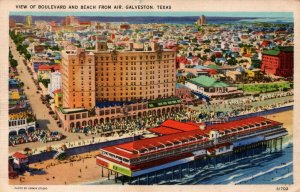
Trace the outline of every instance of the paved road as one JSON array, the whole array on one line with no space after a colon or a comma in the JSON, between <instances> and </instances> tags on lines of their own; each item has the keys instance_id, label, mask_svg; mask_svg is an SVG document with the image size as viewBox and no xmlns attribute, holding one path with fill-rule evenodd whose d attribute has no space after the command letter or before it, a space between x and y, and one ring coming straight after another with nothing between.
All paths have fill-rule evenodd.
<instances>
[{"instance_id":1,"label":"paved road","mask_svg":"<svg viewBox=\"0 0 300 192\"><path fill-rule=\"evenodd\" d=\"M18 78L24 83L24 90L27 97L29 101L33 111L36 115L38 124L41 129L60 130L57 125L53 118L48 114L49 110L42 102L40 99L40 94L37 94L37 88L34 83L23 61L23 57L21 56L20 55L16 49L15 44L10 41L10 44L12 48L11 50L14 57L18 62L18 67L19 74ZM29 89L26 88L29 87Z\"/></svg>"},{"instance_id":2,"label":"paved road","mask_svg":"<svg viewBox=\"0 0 300 192\"><path fill-rule=\"evenodd\" d=\"M283 97L270 99L259 101L252 102L248 104L240 103L241 104L228 105L220 104L220 103L209 105L200 105L196 107L194 106L188 106L191 108L195 110L202 111L221 111L223 112L232 111L233 107L235 109L242 109L245 105L254 107L263 106L267 106L279 103L289 102L287 101L293 100L293 96L285 96L287 97Z\"/></svg>"}]
</instances>

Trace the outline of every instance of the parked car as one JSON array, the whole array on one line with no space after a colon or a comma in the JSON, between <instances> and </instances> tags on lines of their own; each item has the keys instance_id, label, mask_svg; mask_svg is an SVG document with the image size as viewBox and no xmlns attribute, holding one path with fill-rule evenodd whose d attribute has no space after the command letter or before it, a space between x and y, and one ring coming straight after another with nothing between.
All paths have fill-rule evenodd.
<instances>
[{"instance_id":1,"label":"parked car","mask_svg":"<svg viewBox=\"0 0 300 192\"><path fill-rule=\"evenodd\" d=\"M49 111L49 115L51 115L55 113L53 111Z\"/></svg>"}]
</instances>

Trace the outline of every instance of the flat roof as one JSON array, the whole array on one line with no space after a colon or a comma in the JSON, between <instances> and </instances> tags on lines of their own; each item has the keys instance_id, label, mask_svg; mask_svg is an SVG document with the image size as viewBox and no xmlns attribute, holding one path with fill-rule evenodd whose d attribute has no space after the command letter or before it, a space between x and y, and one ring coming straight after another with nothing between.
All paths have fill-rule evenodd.
<instances>
[{"instance_id":1,"label":"flat roof","mask_svg":"<svg viewBox=\"0 0 300 192\"><path fill-rule=\"evenodd\" d=\"M190 131L199 129L199 125L195 124L194 125L187 123L183 123L178 121L172 120L167 120L161 124L161 126L166 127L167 127L183 131Z\"/></svg>"},{"instance_id":2,"label":"flat roof","mask_svg":"<svg viewBox=\"0 0 300 192\"><path fill-rule=\"evenodd\" d=\"M167 135L181 132L183 131L179 130L178 130L170 128L159 126L160 127L155 127L148 130L151 132L163 135Z\"/></svg>"},{"instance_id":3,"label":"flat roof","mask_svg":"<svg viewBox=\"0 0 300 192\"><path fill-rule=\"evenodd\" d=\"M197 85L201 87L228 87L229 85L223 82L217 80L211 77L206 76L202 75L201 76L188 80L189 82Z\"/></svg>"},{"instance_id":4,"label":"flat roof","mask_svg":"<svg viewBox=\"0 0 300 192\"><path fill-rule=\"evenodd\" d=\"M74 113L85 112L89 110L82 108L73 109L69 109L63 108L61 106L60 111L64 114L69 114Z\"/></svg>"}]
</instances>

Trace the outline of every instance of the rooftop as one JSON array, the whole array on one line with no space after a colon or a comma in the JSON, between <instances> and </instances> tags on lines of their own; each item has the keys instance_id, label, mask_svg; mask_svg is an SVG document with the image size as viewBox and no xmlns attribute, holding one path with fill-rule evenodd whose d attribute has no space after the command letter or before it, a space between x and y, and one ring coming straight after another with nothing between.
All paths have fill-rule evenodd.
<instances>
[{"instance_id":1,"label":"rooftop","mask_svg":"<svg viewBox=\"0 0 300 192\"><path fill-rule=\"evenodd\" d=\"M189 82L197 85L201 87L228 87L229 85L227 84L210 77L202 75L200 76L199 77L188 80Z\"/></svg>"},{"instance_id":2,"label":"rooftop","mask_svg":"<svg viewBox=\"0 0 300 192\"><path fill-rule=\"evenodd\" d=\"M136 102L130 101L126 101L128 102L124 101L125 102L120 101L104 101L102 102L98 102L96 103L96 107L101 108L116 106L120 106L133 104Z\"/></svg>"},{"instance_id":3,"label":"rooftop","mask_svg":"<svg viewBox=\"0 0 300 192\"><path fill-rule=\"evenodd\" d=\"M59 70L60 68L60 66L58 65L40 65L38 68L39 71L43 70L41 71L50 70Z\"/></svg>"},{"instance_id":4,"label":"rooftop","mask_svg":"<svg viewBox=\"0 0 300 192\"><path fill-rule=\"evenodd\" d=\"M263 51L263 54L276 56L280 54L279 53L283 51L284 52L293 52L294 50L295 49L291 46L285 47L280 47L282 46L278 47L277 47L274 49L267 50Z\"/></svg>"},{"instance_id":5,"label":"rooftop","mask_svg":"<svg viewBox=\"0 0 300 192\"><path fill-rule=\"evenodd\" d=\"M178 98L161 98L163 99L159 99L148 101L148 107L151 108L159 107L168 105L172 105L181 103L181 100Z\"/></svg>"},{"instance_id":6,"label":"rooftop","mask_svg":"<svg viewBox=\"0 0 300 192\"><path fill-rule=\"evenodd\" d=\"M27 157L27 156L19 152L16 152L11 156L14 157L18 159L26 159Z\"/></svg>"},{"instance_id":7,"label":"rooftop","mask_svg":"<svg viewBox=\"0 0 300 192\"><path fill-rule=\"evenodd\" d=\"M89 110L82 108L73 109L69 109L63 108L61 106L60 111L64 114L69 114L74 113L85 112Z\"/></svg>"},{"instance_id":8,"label":"rooftop","mask_svg":"<svg viewBox=\"0 0 300 192\"><path fill-rule=\"evenodd\" d=\"M246 132L253 128L256 129L263 129L270 126L281 125L281 123L274 121L268 119L263 117L253 117L249 118L225 123L208 126L203 130L197 128L192 124L189 125L192 126L188 128L187 124L173 121L168 121L163 124L159 127L151 129L156 132L159 129L164 129L167 134L162 136L151 138L143 139L118 145L107 147L102 148L102 150L108 151L128 158L132 158L147 154L156 152L164 150L168 147L174 148L185 145L189 145L196 142L204 142L208 140L208 135L211 130L218 130L221 134L224 133L237 134L238 131ZM165 124L167 128L163 127Z\"/></svg>"}]
</instances>

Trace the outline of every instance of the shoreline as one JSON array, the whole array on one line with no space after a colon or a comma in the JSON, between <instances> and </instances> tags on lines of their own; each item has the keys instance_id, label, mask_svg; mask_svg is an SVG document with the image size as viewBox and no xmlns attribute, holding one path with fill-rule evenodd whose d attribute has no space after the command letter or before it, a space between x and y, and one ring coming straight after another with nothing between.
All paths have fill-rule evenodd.
<instances>
[{"instance_id":1,"label":"shoreline","mask_svg":"<svg viewBox=\"0 0 300 192\"><path fill-rule=\"evenodd\" d=\"M101 171L100 167L96 163L95 156L99 154L99 150L86 153L69 157L68 156L68 160L62 161L54 160L52 159L44 161L40 163L36 163L30 164L30 168L35 168L43 170L45 174L38 174L31 176L28 174L25 175L15 179L9 179L9 184L12 185L71 185L92 185L98 181L102 181L106 180L106 177L101 177ZM286 128L289 134L288 137L292 140L293 132L293 110L289 110L291 111L287 111L275 114L264 116L276 121L282 122L284 127ZM104 169L104 175L107 175L107 170ZM23 182L19 179L22 177ZM72 162L69 161L73 158ZM112 182L114 182L112 178Z\"/></svg>"}]
</instances>

